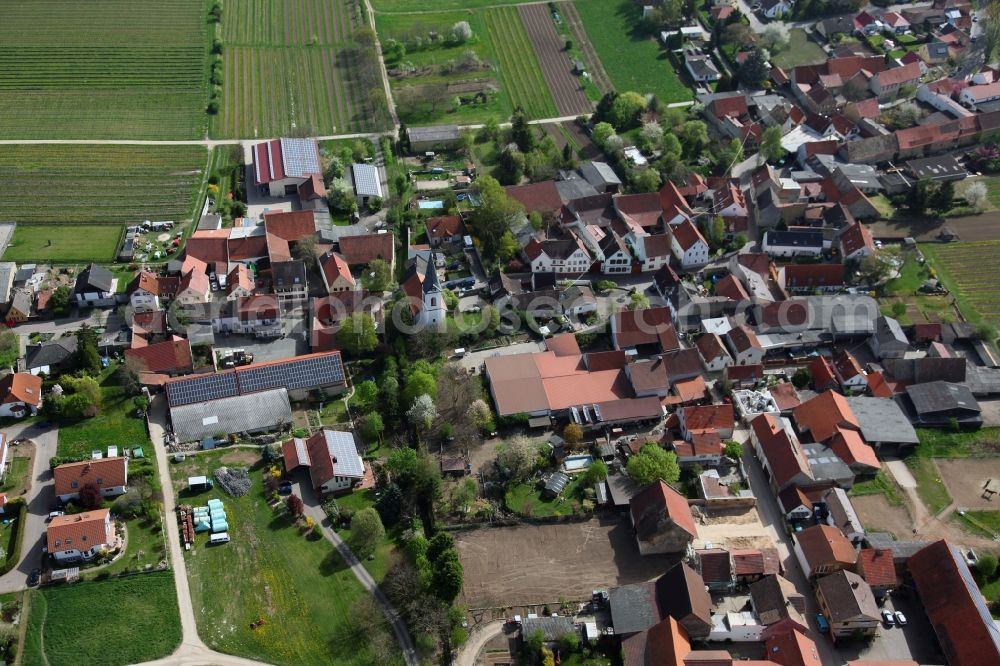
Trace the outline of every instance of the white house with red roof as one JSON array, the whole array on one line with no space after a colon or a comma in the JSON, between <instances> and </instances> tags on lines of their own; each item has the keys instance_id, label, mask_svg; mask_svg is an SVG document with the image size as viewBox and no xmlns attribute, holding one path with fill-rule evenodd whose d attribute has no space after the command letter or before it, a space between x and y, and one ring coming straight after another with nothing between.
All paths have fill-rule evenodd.
<instances>
[{"instance_id":1,"label":"white house with red roof","mask_svg":"<svg viewBox=\"0 0 1000 666\"><path fill-rule=\"evenodd\" d=\"M8 417L21 418L29 414L35 414L42 403L42 379L30 373L15 373L5 376L0 382L0 417Z\"/></svg>"},{"instance_id":2,"label":"white house with red roof","mask_svg":"<svg viewBox=\"0 0 1000 666\"><path fill-rule=\"evenodd\" d=\"M151 312L161 309L161 292L158 275L149 271L140 270L129 284L128 291L131 306L134 312L139 313Z\"/></svg>"},{"instance_id":3,"label":"white house with red roof","mask_svg":"<svg viewBox=\"0 0 1000 666\"><path fill-rule=\"evenodd\" d=\"M307 439L294 438L284 443L282 449L286 471L291 472L300 467L307 467L314 489L321 493L337 493L350 490L364 480L365 472L364 462L358 453L353 433L323 429Z\"/></svg>"},{"instance_id":4,"label":"white house with red roof","mask_svg":"<svg viewBox=\"0 0 1000 666\"><path fill-rule=\"evenodd\" d=\"M103 551L112 551L122 546L121 538L116 535L114 523L108 509L98 509L92 511L55 517L47 527L46 532L47 551L57 564L61 564L92 560Z\"/></svg>"},{"instance_id":5,"label":"white house with red roof","mask_svg":"<svg viewBox=\"0 0 1000 666\"><path fill-rule=\"evenodd\" d=\"M683 269L690 270L705 265L709 260L709 246L699 230L690 220L686 220L670 228L672 253Z\"/></svg>"},{"instance_id":6,"label":"white house with red roof","mask_svg":"<svg viewBox=\"0 0 1000 666\"><path fill-rule=\"evenodd\" d=\"M346 261L340 254L332 251L320 258L320 267L328 293L333 293L352 290L356 288L356 282Z\"/></svg>"},{"instance_id":7,"label":"white house with red roof","mask_svg":"<svg viewBox=\"0 0 1000 666\"><path fill-rule=\"evenodd\" d=\"M859 260L874 254L876 249L873 237L870 231L865 225L860 222L856 222L844 230L841 234L839 239L842 256L845 261L850 260Z\"/></svg>"},{"instance_id":8,"label":"white house with red roof","mask_svg":"<svg viewBox=\"0 0 1000 666\"><path fill-rule=\"evenodd\" d=\"M183 305L191 305L210 302L211 298L210 282L208 276L200 270L194 269L186 273L181 279L178 290L176 300Z\"/></svg>"},{"instance_id":9,"label":"white house with red roof","mask_svg":"<svg viewBox=\"0 0 1000 666\"><path fill-rule=\"evenodd\" d=\"M313 175L322 176L322 170L318 146L314 139L281 138L257 144L252 147L254 184L271 197L282 197L299 194L299 188L312 180Z\"/></svg>"}]
</instances>

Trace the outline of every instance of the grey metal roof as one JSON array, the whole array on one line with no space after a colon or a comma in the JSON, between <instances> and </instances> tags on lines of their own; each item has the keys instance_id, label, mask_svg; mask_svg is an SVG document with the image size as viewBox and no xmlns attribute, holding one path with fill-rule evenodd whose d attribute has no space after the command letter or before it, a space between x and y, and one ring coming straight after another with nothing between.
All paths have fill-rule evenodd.
<instances>
[{"instance_id":1,"label":"grey metal roof","mask_svg":"<svg viewBox=\"0 0 1000 666\"><path fill-rule=\"evenodd\" d=\"M372 164L352 164L352 171L355 189L358 196L382 196L382 191L378 169Z\"/></svg>"},{"instance_id":2,"label":"grey metal roof","mask_svg":"<svg viewBox=\"0 0 1000 666\"><path fill-rule=\"evenodd\" d=\"M878 172L871 165L849 163L838 165L837 170L851 183L860 187L867 188L882 189L883 187L878 177Z\"/></svg>"},{"instance_id":3,"label":"grey metal roof","mask_svg":"<svg viewBox=\"0 0 1000 666\"><path fill-rule=\"evenodd\" d=\"M81 294L95 291L110 292L113 281L113 274L107 269L95 264L91 264L80 273L76 281L75 286L74 293Z\"/></svg>"},{"instance_id":4,"label":"grey metal roof","mask_svg":"<svg viewBox=\"0 0 1000 666\"><path fill-rule=\"evenodd\" d=\"M906 391L918 414L929 414L959 409L980 412L980 407L967 386L960 384L938 381L906 386Z\"/></svg>"},{"instance_id":5,"label":"grey metal roof","mask_svg":"<svg viewBox=\"0 0 1000 666\"><path fill-rule=\"evenodd\" d=\"M918 178L928 178L934 180L962 179L967 174L966 170L952 154L946 154L940 156L906 161L907 168Z\"/></svg>"},{"instance_id":6,"label":"grey metal roof","mask_svg":"<svg viewBox=\"0 0 1000 666\"><path fill-rule=\"evenodd\" d=\"M766 243L771 246L810 247L822 248L823 238L822 233L817 231L776 231L770 230L766 232Z\"/></svg>"},{"instance_id":7,"label":"grey metal roof","mask_svg":"<svg viewBox=\"0 0 1000 666\"><path fill-rule=\"evenodd\" d=\"M419 127L412 127L407 129L408 136L411 142L457 141L460 137L460 132L457 125L440 125L442 126Z\"/></svg>"},{"instance_id":8,"label":"grey metal roof","mask_svg":"<svg viewBox=\"0 0 1000 666\"><path fill-rule=\"evenodd\" d=\"M360 478L364 476L364 468L363 463L358 453L353 433L330 430L324 430L328 453L336 462L336 475Z\"/></svg>"},{"instance_id":9,"label":"grey metal roof","mask_svg":"<svg viewBox=\"0 0 1000 666\"><path fill-rule=\"evenodd\" d=\"M73 335L69 335L47 343L27 347L25 369L30 370L60 363L76 352L77 348L77 338Z\"/></svg>"},{"instance_id":10,"label":"grey metal roof","mask_svg":"<svg viewBox=\"0 0 1000 666\"><path fill-rule=\"evenodd\" d=\"M646 582L627 585L609 590L609 601L612 624L617 635L630 634L648 629L659 622L661 618L656 604L654 583Z\"/></svg>"},{"instance_id":11,"label":"grey metal roof","mask_svg":"<svg viewBox=\"0 0 1000 666\"><path fill-rule=\"evenodd\" d=\"M563 635L576 632L572 619L568 617L558 616L546 616L535 618L525 618L522 622L522 635L527 637L540 630L544 637L544 641L549 642L559 640Z\"/></svg>"},{"instance_id":12,"label":"grey metal roof","mask_svg":"<svg viewBox=\"0 0 1000 666\"><path fill-rule=\"evenodd\" d=\"M806 456L816 481L830 480L835 481L845 479L853 479L854 475L846 463L844 463L830 447L817 443L810 443L801 445Z\"/></svg>"},{"instance_id":13,"label":"grey metal roof","mask_svg":"<svg viewBox=\"0 0 1000 666\"><path fill-rule=\"evenodd\" d=\"M932 543L931 541L896 540L891 534L882 532L869 532L865 534L864 541L869 547L877 549L890 549L893 554L894 561L904 561L914 554Z\"/></svg>"},{"instance_id":14,"label":"grey metal roof","mask_svg":"<svg viewBox=\"0 0 1000 666\"><path fill-rule=\"evenodd\" d=\"M310 174L318 174L322 173L317 145L315 139L281 138L280 143L285 175L289 177L304 177Z\"/></svg>"},{"instance_id":15,"label":"grey metal roof","mask_svg":"<svg viewBox=\"0 0 1000 666\"><path fill-rule=\"evenodd\" d=\"M1000 369L990 368L969 364L968 363L967 368L966 382L970 389L974 395L987 395L1000 393Z\"/></svg>"},{"instance_id":16,"label":"grey metal roof","mask_svg":"<svg viewBox=\"0 0 1000 666\"><path fill-rule=\"evenodd\" d=\"M221 216L216 214L207 214L202 216L197 227L197 230L217 230L221 228Z\"/></svg>"},{"instance_id":17,"label":"grey metal roof","mask_svg":"<svg viewBox=\"0 0 1000 666\"><path fill-rule=\"evenodd\" d=\"M893 399L861 396L847 398L848 403L859 422L864 439L870 443L887 443L914 444L918 443L918 437L913 427L903 411Z\"/></svg>"},{"instance_id":18,"label":"grey metal roof","mask_svg":"<svg viewBox=\"0 0 1000 666\"><path fill-rule=\"evenodd\" d=\"M880 344L884 344L894 341L909 345L908 339L903 331L901 326L897 320L891 317L885 316L880 316L876 322L875 334Z\"/></svg>"},{"instance_id":19,"label":"grey metal roof","mask_svg":"<svg viewBox=\"0 0 1000 666\"><path fill-rule=\"evenodd\" d=\"M571 201L597 195L599 193L589 181L572 172L572 177L556 181L555 186L560 196L563 201Z\"/></svg>"},{"instance_id":20,"label":"grey metal roof","mask_svg":"<svg viewBox=\"0 0 1000 666\"><path fill-rule=\"evenodd\" d=\"M10 288L13 282L15 274L17 270L16 264L12 262L0 262L0 303L6 303L10 297Z\"/></svg>"},{"instance_id":21,"label":"grey metal roof","mask_svg":"<svg viewBox=\"0 0 1000 666\"><path fill-rule=\"evenodd\" d=\"M196 441L211 436L218 432L235 433L268 430L291 422L291 410L287 391L283 388L246 395L236 396L205 402L199 402L171 408L171 423L180 442Z\"/></svg>"},{"instance_id":22,"label":"grey metal roof","mask_svg":"<svg viewBox=\"0 0 1000 666\"><path fill-rule=\"evenodd\" d=\"M552 494L559 495L569 482L569 476L561 472L556 472L551 476L549 480L545 485L545 489Z\"/></svg>"},{"instance_id":23,"label":"grey metal roof","mask_svg":"<svg viewBox=\"0 0 1000 666\"><path fill-rule=\"evenodd\" d=\"M604 162L596 161L591 161L583 164L579 169L580 173L586 181L595 187L601 186L602 187L610 184L621 185L621 181L610 165Z\"/></svg>"}]
</instances>

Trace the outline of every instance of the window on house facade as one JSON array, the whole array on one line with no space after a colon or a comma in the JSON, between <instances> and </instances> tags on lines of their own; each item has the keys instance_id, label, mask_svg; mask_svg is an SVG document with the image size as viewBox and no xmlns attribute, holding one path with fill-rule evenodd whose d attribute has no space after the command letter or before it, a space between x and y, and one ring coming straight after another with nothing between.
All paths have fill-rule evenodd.
<instances>
[{"instance_id":1,"label":"window on house facade","mask_svg":"<svg viewBox=\"0 0 1000 666\"><path fill-rule=\"evenodd\" d=\"M79 483L77 480L73 480L71 483L71 487L74 488L74 489L79 487Z\"/></svg>"},{"instance_id":2,"label":"window on house facade","mask_svg":"<svg viewBox=\"0 0 1000 666\"><path fill-rule=\"evenodd\" d=\"M96 480L96 484L98 485L102 485L103 483L103 479L102 477L98 477Z\"/></svg>"}]
</instances>

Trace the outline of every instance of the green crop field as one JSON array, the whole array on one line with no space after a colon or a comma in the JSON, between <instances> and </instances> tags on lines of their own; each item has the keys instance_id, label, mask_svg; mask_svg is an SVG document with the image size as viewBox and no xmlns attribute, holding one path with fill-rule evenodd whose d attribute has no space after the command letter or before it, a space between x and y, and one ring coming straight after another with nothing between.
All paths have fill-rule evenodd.
<instances>
[{"instance_id":1,"label":"green crop field","mask_svg":"<svg viewBox=\"0 0 1000 666\"><path fill-rule=\"evenodd\" d=\"M1000 327L1000 272L983 269L985 264L1000 251L1000 241L983 241L945 244L921 244L920 249L932 262L945 286L951 291L962 314L973 324L986 323L995 329Z\"/></svg>"},{"instance_id":2,"label":"green crop field","mask_svg":"<svg viewBox=\"0 0 1000 666\"><path fill-rule=\"evenodd\" d=\"M120 666L154 660L168 656L181 642L181 628L172 572L165 571L95 582L85 582L31 591L28 598L29 612L22 660L24 664L55 666L75 666L79 664L101 664L105 666Z\"/></svg>"},{"instance_id":3,"label":"green crop field","mask_svg":"<svg viewBox=\"0 0 1000 666\"><path fill-rule=\"evenodd\" d=\"M368 87L360 82L358 55L352 35L363 22L350 0L232 0L226 3L222 23L224 73L222 91L222 107L212 124L213 134L226 137L269 137L284 134L328 134L361 131L374 128L367 109Z\"/></svg>"},{"instance_id":4,"label":"green crop field","mask_svg":"<svg viewBox=\"0 0 1000 666\"><path fill-rule=\"evenodd\" d=\"M0 178L6 185L0 192L0 220L24 223L134 223L146 220L172 220L178 222L191 219L194 200L201 187L208 158L205 148L197 146L45 145L3 146L4 159L0 161Z\"/></svg>"},{"instance_id":5,"label":"green crop field","mask_svg":"<svg viewBox=\"0 0 1000 666\"><path fill-rule=\"evenodd\" d=\"M181 139L202 137L206 130L208 26L206 0L44 0L4 3L0 31L0 138L79 138Z\"/></svg>"},{"instance_id":6,"label":"green crop field","mask_svg":"<svg viewBox=\"0 0 1000 666\"><path fill-rule=\"evenodd\" d=\"M501 5L515 5L521 2L528 2L533 0L484 0L436 0L433 4L433 10L438 11L475 9ZM372 6L377 14L411 13L427 10L427 3L422 0L372 0Z\"/></svg>"},{"instance_id":7,"label":"green crop field","mask_svg":"<svg viewBox=\"0 0 1000 666\"><path fill-rule=\"evenodd\" d=\"M86 263L90 262L109 263L115 259L115 253L123 232L123 225L84 225L18 224L9 245L3 255L3 260L19 263L47 262L62 263Z\"/></svg>"},{"instance_id":8,"label":"green crop field","mask_svg":"<svg viewBox=\"0 0 1000 666\"><path fill-rule=\"evenodd\" d=\"M208 547L206 534L198 534L193 549L184 553L200 636L213 649L275 664L327 664L346 665L375 663L364 644L355 643L344 644L341 633L353 601L367 593L327 540L309 539L283 515L283 506L276 513L264 499L261 465L250 468L251 490L246 496L235 498L217 490L189 495L185 479L190 475L211 474L219 465L244 466L259 463L257 454L244 450L219 451L190 457L175 466L172 474L182 502L203 506L212 497L223 500L232 541L222 546ZM249 624L263 618L264 625L252 630Z\"/></svg>"},{"instance_id":9,"label":"green crop field","mask_svg":"<svg viewBox=\"0 0 1000 666\"><path fill-rule=\"evenodd\" d=\"M660 100L667 103L692 100L693 92L683 84L665 52L660 47L657 42L642 33L639 29L641 6L628 0L576 0L575 5L584 25L587 34L615 87L619 92L630 91L655 94Z\"/></svg>"},{"instance_id":10,"label":"green crop field","mask_svg":"<svg viewBox=\"0 0 1000 666\"><path fill-rule=\"evenodd\" d=\"M513 106L522 108L530 118L550 118L558 115L550 91L542 73L536 53L527 35L519 13L516 7L504 7L485 10L484 19L497 53L501 73Z\"/></svg>"}]
</instances>

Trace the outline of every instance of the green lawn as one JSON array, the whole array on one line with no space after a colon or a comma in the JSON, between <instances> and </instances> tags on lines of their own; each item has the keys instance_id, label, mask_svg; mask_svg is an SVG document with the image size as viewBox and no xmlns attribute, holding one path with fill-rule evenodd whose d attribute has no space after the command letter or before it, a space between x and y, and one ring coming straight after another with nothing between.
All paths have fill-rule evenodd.
<instances>
[{"instance_id":1,"label":"green lawn","mask_svg":"<svg viewBox=\"0 0 1000 666\"><path fill-rule=\"evenodd\" d=\"M802 65L807 65L819 63L826 61L827 55L819 45L809 37L803 29L795 28L790 31L790 43L787 47L771 58L771 63L784 69Z\"/></svg>"},{"instance_id":2,"label":"green lawn","mask_svg":"<svg viewBox=\"0 0 1000 666\"><path fill-rule=\"evenodd\" d=\"M278 664L372 664L365 645L343 643L339 632L350 612L352 603L366 592L326 540L315 541L302 535L281 512L275 513L264 499L261 468L251 471L253 486L246 496L234 499L218 489L180 500L200 505L213 497L223 500L229 519L231 543L216 547L206 547L207 535L199 534L193 549L185 554L190 584L201 637L212 649ZM190 457L172 468L176 489L184 488L186 476L208 473L228 460L248 457L245 451L222 451ZM253 631L249 625L262 617L267 623Z\"/></svg>"},{"instance_id":3,"label":"green lawn","mask_svg":"<svg viewBox=\"0 0 1000 666\"><path fill-rule=\"evenodd\" d=\"M543 497L542 490L534 483L522 483L509 487L504 498L508 509L513 512L522 515L536 517L545 517L570 515L574 513L573 506L577 505L577 512L582 499L579 494L582 490L581 481L584 475L578 474L573 476L559 497L552 499Z\"/></svg>"},{"instance_id":4,"label":"green lawn","mask_svg":"<svg viewBox=\"0 0 1000 666\"><path fill-rule=\"evenodd\" d=\"M875 478L868 480L857 482L848 494L852 496L861 496L877 494L883 494L888 502L894 506L898 506L902 505L903 499L900 489L893 480L886 475L884 471L879 471Z\"/></svg>"},{"instance_id":5,"label":"green lawn","mask_svg":"<svg viewBox=\"0 0 1000 666\"><path fill-rule=\"evenodd\" d=\"M138 519L126 521L127 539L127 545L126 552L111 564L89 573L83 572L84 578L92 578L106 574L115 575L127 570L142 570L148 567L156 567L166 556L165 533L160 520Z\"/></svg>"},{"instance_id":6,"label":"green lawn","mask_svg":"<svg viewBox=\"0 0 1000 666\"><path fill-rule=\"evenodd\" d=\"M870 195L869 198L872 203L878 211L881 218L890 219L894 216L896 212L894 207L887 197L883 194L879 194L877 195Z\"/></svg>"},{"instance_id":7,"label":"green lawn","mask_svg":"<svg viewBox=\"0 0 1000 666\"><path fill-rule=\"evenodd\" d=\"M373 560L364 560L364 565L376 582L381 583L389 569L395 563L397 556L394 540L395 535L393 530L387 530L386 536L376 549ZM337 503L342 508L348 508L355 512L365 508L374 507L376 500L373 491L368 489L335 498ZM343 538L349 541L351 533L350 528L341 528L336 531Z\"/></svg>"},{"instance_id":8,"label":"green lawn","mask_svg":"<svg viewBox=\"0 0 1000 666\"><path fill-rule=\"evenodd\" d=\"M583 22L587 33L613 84L619 92L630 91L655 94L661 101L667 103L692 100L693 92L682 83L666 54L653 39L641 33L639 26L641 9L639 4L626 0L576 0L575 4Z\"/></svg>"},{"instance_id":9,"label":"green lawn","mask_svg":"<svg viewBox=\"0 0 1000 666\"><path fill-rule=\"evenodd\" d=\"M967 511L963 514L960 514L956 511L954 515L957 521L970 531L983 537L993 539L1000 536L1000 511Z\"/></svg>"},{"instance_id":10,"label":"green lawn","mask_svg":"<svg viewBox=\"0 0 1000 666\"><path fill-rule=\"evenodd\" d=\"M28 596L30 608L23 655L23 664L57 666L76 666L80 664L101 664L105 666L120 666L148 661L168 656L179 644L182 637L172 571L165 571L127 577L33 590Z\"/></svg>"},{"instance_id":11,"label":"green lawn","mask_svg":"<svg viewBox=\"0 0 1000 666\"><path fill-rule=\"evenodd\" d=\"M147 452L151 452L145 420L135 416L133 397L126 394L124 387L113 385L102 385L103 400L100 412L97 416L66 425L61 425L59 431L58 456L88 456L94 450L106 450L108 445L117 445L120 452L125 448L144 447ZM115 381L113 377L104 382Z\"/></svg>"},{"instance_id":12,"label":"green lawn","mask_svg":"<svg viewBox=\"0 0 1000 666\"><path fill-rule=\"evenodd\" d=\"M929 428L920 428L916 429L920 442L916 455L927 457L960 458L979 453L996 453L1000 445L1000 427L986 427L976 431L964 432L949 432L944 430Z\"/></svg>"},{"instance_id":13,"label":"green lawn","mask_svg":"<svg viewBox=\"0 0 1000 666\"><path fill-rule=\"evenodd\" d=\"M122 225L68 225L18 224L9 245L3 255L3 260L18 263L28 262L81 263L92 262L105 263L113 260L123 231Z\"/></svg>"},{"instance_id":14,"label":"green lawn","mask_svg":"<svg viewBox=\"0 0 1000 666\"><path fill-rule=\"evenodd\" d=\"M16 456L11 458L6 476L2 485L0 485L0 492L4 492L13 495L19 495L26 485L30 471L31 457Z\"/></svg>"},{"instance_id":15,"label":"green lawn","mask_svg":"<svg viewBox=\"0 0 1000 666\"><path fill-rule=\"evenodd\" d=\"M905 461L917 484L917 493L932 515L936 515L951 503L952 499L939 474L936 466L931 458L917 455L911 455Z\"/></svg>"}]
</instances>

